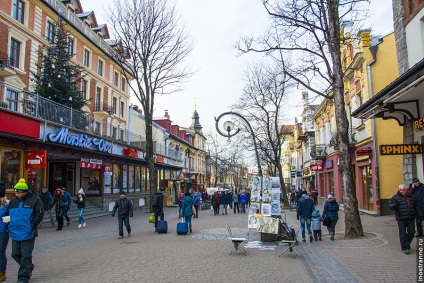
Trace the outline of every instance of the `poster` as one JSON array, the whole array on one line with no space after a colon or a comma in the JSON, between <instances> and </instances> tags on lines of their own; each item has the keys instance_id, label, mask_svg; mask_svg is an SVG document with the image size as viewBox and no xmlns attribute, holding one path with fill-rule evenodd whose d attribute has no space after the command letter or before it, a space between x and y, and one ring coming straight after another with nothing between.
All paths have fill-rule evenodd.
<instances>
[{"instance_id":1,"label":"poster","mask_svg":"<svg viewBox=\"0 0 424 283\"><path fill-rule=\"evenodd\" d=\"M278 200L277 202L273 201L272 203L271 201L271 215L279 215L281 214L281 210L280 203Z\"/></svg>"},{"instance_id":2,"label":"poster","mask_svg":"<svg viewBox=\"0 0 424 283\"><path fill-rule=\"evenodd\" d=\"M251 191L251 202L260 202L261 200L261 177L257 176L252 176L251 183L252 190Z\"/></svg>"},{"instance_id":3,"label":"poster","mask_svg":"<svg viewBox=\"0 0 424 283\"><path fill-rule=\"evenodd\" d=\"M279 202L280 200L280 196L281 192L279 188L273 188L271 192L271 201L274 202L278 201Z\"/></svg>"},{"instance_id":4,"label":"poster","mask_svg":"<svg viewBox=\"0 0 424 283\"><path fill-rule=\"evenodd\" d=\"M278 234L278 230L279 220L278 218L268 217L263 217L262 221L261 221L258 225L257 231L261 233L267 233L274 234Z\"/></svg>"},{"instance_id":5,"label":"poster","mask_svg":"<svg viewBox=\"0 0 424 283\"><path fill-rule=\"evenodd\" d=\"M271 204L269 203L263 203L261 207L262 208L261 213L264 216L271 216Z\"/></svg>"},{"instance_id":6,"label":"poster","mask_svg":"<svg viewBox=\"0 0 424 283\"><path fill-rule=\"evenodd\" d=\"M249 215L248 218L248 228L250 228L257 229L259 220L260 219L256 219L253 215Z\"/></svg>"},{"instance_id":7,"label":"poster","mask_svg":"<svg viewBox=\"0 0 424 283\"><path fill-rule=\"evenodd\" d=\"M251 203L250 207L249 208L249 216L254 214L256 213L260 213L261 209L260 211L260 203Z\"/></svg>"}]
</instances>

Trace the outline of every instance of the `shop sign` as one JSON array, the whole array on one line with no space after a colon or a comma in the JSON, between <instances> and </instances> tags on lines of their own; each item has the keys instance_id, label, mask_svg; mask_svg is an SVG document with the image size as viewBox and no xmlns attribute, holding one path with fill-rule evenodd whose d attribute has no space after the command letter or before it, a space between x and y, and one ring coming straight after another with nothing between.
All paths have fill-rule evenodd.
<instances>
[{"instance_id":1,"label":"shop sign","mask_svg":"<svg viewBox=\"0 0 424 283\"><path fill-rule=\"evenodd\" d=\"M47 160L47 151L43 150L29 150L31 151L27 151L27 157L26 168L46 168Z\"/></svg>"},{"instance_id":2,"label":"shop sign","mask_svg":"<svg viewBox=\"0 0 424 283\"><path fill-rule=\"evenodd\" d=\"M291 171L296 171L296 165L291 165Z\"/></svg>"},{"instance_id":3,"label":"shop sign","mask_svg":"<svg viewBox=\"0 0 424 283\"><path fill-rule=\"evenodd\" d=\"M296 178L296 173L295 172L291 172L291 178Z\"/></svg>"},{"instance_id":4,"label":"shop sign","mask_svg":"<svg viewBox=\"0 0 424 283\"><path fill-rule=\"evenodd\" d=\"M420 118L420 119L414 121L414 125L416 129L420 129L424 128L424 118Z\"/></svg>"},{"instance_id":5,"label":"shop sign","mask_svg":"<svg viewBox=\"0 0 424 283\"><path fill-rule=\"evenodd\" d=\"M302 177L302 171L297 171L296 174L297 177Z\"/></svg>"},{"instance_id":6,"label":"shop sign","mask_svg":"<svg viewBox=\"0 0 424 283\"><path fill-rule=\"evenodd\" d=\"M156 155L156 163L164 163L164 157L159 155Z\"/></svg>"},{"instance_id":7,"label":"shop sign","mask_svg":"<svg viewBox=\"0 0 424 283\"><path fill-rule=\"evenodd\" d=\"M333 160L327 160L325 164L326 168L326 169L330 169L333 168Z\"/></svg>"},{"instance_id":8,"label":"shop sign","mask_svg":"<svg viewBox=\"0 0 424 283\"><path fill-rule=\"evenodd\" d=\"M136 149L128 148L123 148L123 155L126 156L137 158L138 158L138 151Z\"/></svg>"},{"instance_id":9,"label":"shop sign","mask_svg":"<svg viewBox=\"0 0 424 283\"><path fill-rule=\"evenodd\" d=\"M102 160L93 159L81 158L80 167L80 168L95 169L102 169Z\"/></svg>"},{"instance_id":10,"label":"shop sign","mask_svg":"<svg viewBox=\"0 0 424 283\"><path fill-rule=\"evenodd\" d=\"M322 169L322 164L314 164L310 165L310 171L321 171Z\"/></svg>"},{"instance_id":11,"label":"shop sign","mask_svg":"<svg viewBox=\"0 0 424 283\"><path fill-rule=\"evenodd\" d=\"M372 155L372 149L370 148L364 148L362 149L357 149L356 151L356 155L359 156L367 156Z\"/></svg>"},{"instance_id":12,"label":"shop sign","mask_svg":"<svg viewBox=\"0 0 424 283\"><path fill-rule=\"evenodd\" d=\"M71 146L81 147L82 148L93 149L93 147L100 152L104 152L111 153L112 148L110 144L106 140L97 138L90 138L85 134L73 135L68 133L68 128L61 127L56 133L51 133L47 134L47 140L54 143L59 143Z\"/></svg>"},{"instance_id":13,"label":"shop sign","mask_svg":"<svg viewBox=\"0 0 424 283\"><path fill-rule=\"evenodd\" d=\"M423 153L423 148L421 144L401 144L399 145L381 145L380 148L380 154L383 155L395 155L414 154L419 154Z\"/></svg>"}]
</instances>

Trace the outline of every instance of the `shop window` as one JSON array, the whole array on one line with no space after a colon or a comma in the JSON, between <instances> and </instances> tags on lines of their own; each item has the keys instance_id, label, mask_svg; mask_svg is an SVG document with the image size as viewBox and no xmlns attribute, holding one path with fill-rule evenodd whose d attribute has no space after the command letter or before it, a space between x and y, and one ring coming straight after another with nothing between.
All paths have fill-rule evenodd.
<instances>
[{"instance_id":1,"label":"shop window","mask_svg":"<svg viewBox=\"0 0 424 283\"><path fill-rule=\"evenodd\" d=\"M39 168L32 168L27 170L25 178L27 180L27 184L30 190L38 195L40 195L43 181L43 169Z\"/></svg>"},{"instance_id":2,"label":"shop window","mask_svg":"<svg viewBox=\"0 0 424 283\"><path fill-rule=\"evenodd\" d=\"M141 190L141 168L139 167L135 167L135 190L136 192L140 192Z\"/></svg>"},{"instance_id":3,"label":"shop window","mask_svg":"<svg viewBox=\"0 0 424 283\"><path fill-rule=\"evenodd\" d=\"M113 164L112 176L114 177L112 178L113 184L113 193L119 193L121 190L120 178L121 176L121 169L119 165L120 164Z\"/></svg>"},{"instance_id":4,"label":"shop window","mask_svg":"<svg viewBox=\"0 0 424 283\"><path fill-rule=\"evenodd\" d=\"M134 166L129 166L128 169L128 181L129 187L128 185L129 192L134 192L135 190L135 175Z\"/></svg>"},{"instance_id":5,"label":"shop window","mask_svg":"<svg viewBox=\"0 0 424 283\"><path fill-rule=\"evenodd\" d=\"M146 181L145 185L146 183L145 191L151 190L150 189L150 185L149 172L147 167L146 169L145 173L146 171L145 178L146 176Z\"/></svg>"},{"instance_id":6,"label":"shop window","mask_svg":"<svg viewBox=\"0 0 424 283\"><path fill-rule=\"evenodd\" d=\"M81 171L81 185L84 189L86 194L99 194L100 192L100 170L94 169L82 168Z\"/></svg>"},{"instance_id":7,"label":"shop window","mask_svg":"<svg viewBox=\"0 0 424 283\"><path fill-rule=\"evenodd\" d=\"M21 177L21 153L20 151L5 149L1 149L1 164L0 168L1 170L1 178L5 185L6 189L13 189L15 184L18 182Z\"/></svg>"},{"instance_id":8,"label":"shop window","mask_svg":"<svg viewBox=\"0 0 424 283\"><path fill-rule=\"evenodd\" d=\"M128 165L123 165L122 168L122 190L126 191L127 193L128 191Z\"/></svg>"}]
</instances>

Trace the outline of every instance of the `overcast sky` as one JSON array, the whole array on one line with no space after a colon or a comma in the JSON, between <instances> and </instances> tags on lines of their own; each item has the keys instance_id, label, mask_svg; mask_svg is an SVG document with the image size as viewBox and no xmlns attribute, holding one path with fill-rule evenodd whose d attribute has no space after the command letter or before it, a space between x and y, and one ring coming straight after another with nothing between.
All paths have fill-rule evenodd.
<instances>
[{"instance_id":1,"label":"overcast sky","mask_svg":"<svg viewBox=\"0 0 424 283\"><path fill-rule=\"evenodd\" d=\"M204 134L215 130L214 116L215 117L228 110L230 105L236 102L243 89L243 73L247 65L259 60L259 56L254 56L249 54L238 57L234 46L239 37L245 35L260 35L268 25L268 19L260 0L175 0L181 14L181 22L187 29L194 44L194 49L189 58L193 70L199 70L188 82L183 85L184 90L178 93L161 97L156 97L154 117L163 116L165 109L169 111L173 123L185 127L190 126L192 114L196 106ZM387 0L372 0L370 9L374 14L369 20L368 27L372 27L372 34L384 35L393 32L391 1ZM90 0L80 0L84 11L94 11L98 24L107 23L106 14L104 8L112 4L113 0L94 1ZM286 119L293 123L294 117L299 115L302 110L294 99ZM131 100L135 104L140 104L135 100Z\"/></svg>"}]
</instances>

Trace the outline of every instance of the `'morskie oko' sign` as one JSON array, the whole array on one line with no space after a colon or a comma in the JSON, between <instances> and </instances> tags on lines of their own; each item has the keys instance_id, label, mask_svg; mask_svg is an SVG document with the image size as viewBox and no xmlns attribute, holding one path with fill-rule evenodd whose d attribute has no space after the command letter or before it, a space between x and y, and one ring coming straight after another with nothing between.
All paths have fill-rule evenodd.
<instances>
[{"instance_id":1,"label":"'morskie oko' sign","mask_svg":"<svg viewBox=\"0 0 424 283\"><path fill-rule=\"evenodd\" d=\"M94 138L90 138L85 134L73 135L68 133L68 128L61 127L56 133L49 133L47 136L47 140L55 143L59 143L78 147L90 149L90 148L95 147L98 151L103 152L111 153L111 146L106 140L102 139Z\"/></svg>"}]
</instances>

